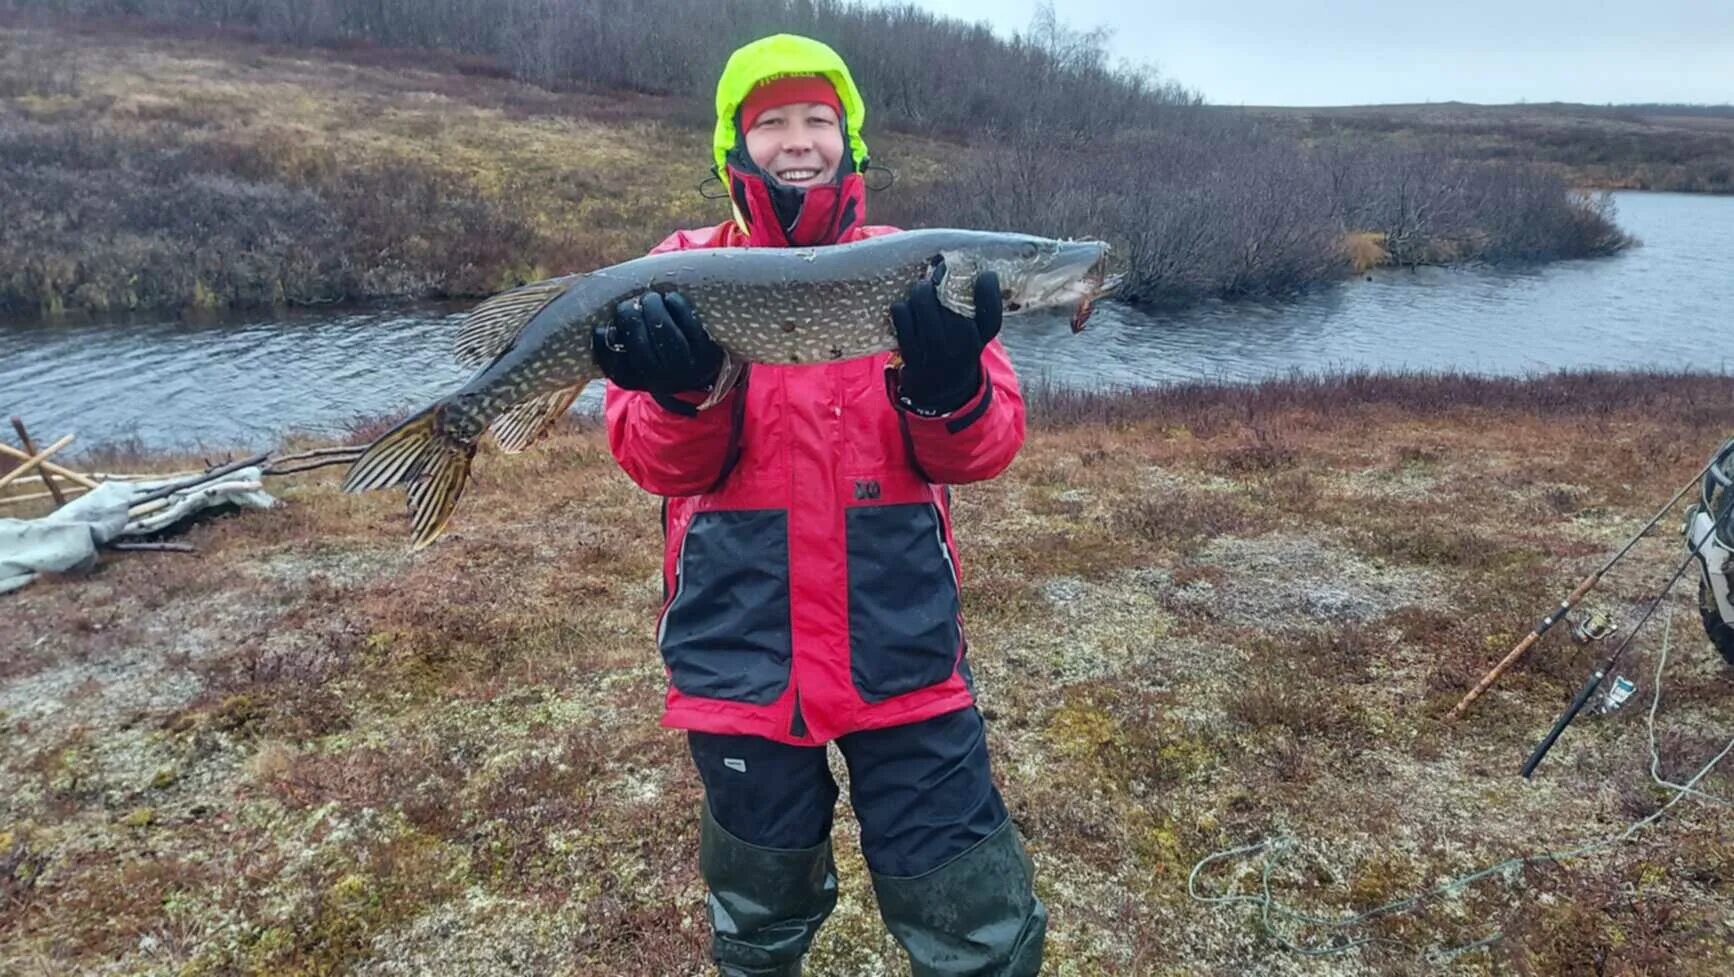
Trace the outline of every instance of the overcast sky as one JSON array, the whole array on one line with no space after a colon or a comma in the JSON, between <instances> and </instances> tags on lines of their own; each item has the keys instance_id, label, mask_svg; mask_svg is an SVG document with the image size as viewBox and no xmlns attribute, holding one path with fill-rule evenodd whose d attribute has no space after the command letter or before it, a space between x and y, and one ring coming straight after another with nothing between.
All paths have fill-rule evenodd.
<instances>
[{"instance_id":1,"label":"overcast sky","mask_svg":"<svg viewBox=\"0 0 1734 977\"><path fill-rule=\"evenodd\" d=\"M1158 64L1164 75L1197 90L1215 104L1323 105L1457 100L1490 103L1526 101L1734 103L1734 0L1450 0L1434 3L1372 0L1064 0L1056 5L1064 22L1075 28L1112 27L1115 55ZM1028 28L1037 0L914 0L927 9L969 21L987 21L1003 35Z\"/></svg>"}]
</instances>

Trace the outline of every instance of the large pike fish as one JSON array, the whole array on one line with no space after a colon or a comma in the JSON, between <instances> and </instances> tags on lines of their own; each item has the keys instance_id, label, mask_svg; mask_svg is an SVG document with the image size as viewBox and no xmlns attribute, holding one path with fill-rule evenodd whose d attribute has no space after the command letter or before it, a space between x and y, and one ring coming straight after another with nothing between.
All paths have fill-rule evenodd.
<instances>
[{"instance_id":1,"label":"large pike fish","mask_svg":"<svg viewBox=\"0 0 1734 977\"><path fill-rule=\"evenodd\" d=\"M973 315L973 281L984 271L998 272L1006 314L1072 305L1074 331L1082 328L1092 303L1118 284L1103 274L1108 245L992 232L934 229L895 233L843 245L813 248L736 248L683 251L639 258L590 272L533 283L490 298L469 313L456 342L459 362L481 368L464 386L381 435L348 469L343 489L355 493L407 483L415 549L426 545L442 534L467 480L469 467L483 433L491 430L503 451L527 449L569 406L587 382L603 378L592 354L592 327L611 322L616 304L649 290L682 293L726 358L706 407L721 399L749 363L808 364L858 357L895 349L896 341L888 310L918 282L936 275L940 303L961 314Z\"/></svg>"}]
</instances>

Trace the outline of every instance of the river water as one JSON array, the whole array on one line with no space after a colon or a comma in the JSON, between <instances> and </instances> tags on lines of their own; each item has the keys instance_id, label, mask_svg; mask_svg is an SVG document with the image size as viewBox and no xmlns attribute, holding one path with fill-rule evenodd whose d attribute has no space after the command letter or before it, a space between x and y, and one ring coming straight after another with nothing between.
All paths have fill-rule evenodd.
<instances>
[{"instance_id":1,"label":"river water","mask_svg":"<svg viewBox=\"0 0 1734 977\"><path fill-rule=\"evenodd\" d=\"M1248 381L1292 371L1323 372L1363 368L1521 375L1562 369L1643 367L1734 373L1734 197L1619 192L1617 221L1644 243L1616 257L1526 267L1383 270L1291 301L1215 303L1179 312L1152 314L1109 303L1099 309L1084 333L1074 336L1059 317L1008 318L1003 336L1022 375L1082 386L1133 385L1190 380ZM402 413L458 386L468 374L448 354L465 305L364 311L299 310L196 322L166 317L83 323L0 323L0 414L22 414L42 443L75 431L82 445L135 440L149 447L272 447L286 429L341 436L354 417ZM579 405L595 403L595 384Z\"/></svg>"}]
</instances>

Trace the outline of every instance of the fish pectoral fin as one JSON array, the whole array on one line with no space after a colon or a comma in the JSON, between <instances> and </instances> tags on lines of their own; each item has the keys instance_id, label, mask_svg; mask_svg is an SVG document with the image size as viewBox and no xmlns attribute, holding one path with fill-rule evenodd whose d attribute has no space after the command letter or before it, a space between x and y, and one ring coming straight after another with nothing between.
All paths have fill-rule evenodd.
<instances>
[{"instance_id":1,"label":"fish pectoral fin","mask_svg":"<svg viewBox=\"0 0 1734 977\"><path fill-rule=\"evenodd\" d=\"M701 411L714 406L727 396L745 373L749 365L746 361L737 360L726 352L717 377L708 396L697 407Z\"/></svg>"},{"instance_id":2,"label":"fish pectoral fin","mask_svg":"<svg viewBox=\"0 0 1734 977\"><path fill-rule=\"evenodd\" d=\"M475 367L485 366L510 347L527 322L546 305L568 289L574 281L570 276L528 284L496 295L477 305L467 316L455 340L454 355L460 364Z\"/></svg>"},{"instance_id":3,"label":"fish pectoral fin","mask_svg":"<svg viewBox=\"0 0 1734 977\"><path fill-rule=\"evenodd\" d=\"M458 441L440 433L439 417L443 405L436 405L409 418L376 440L348 469L342 487L345 492L362 492L409 483L408 496L414 524L413 549L420 549L438 537L448 521L465 484L476 445Z\"/></svg>"},{"instance_id":4,"label":"fish pectoral fin","mask_svg":"<svg viewBox=\"0 0 1734 977\"><path fill-rule=\"evenodd\" d=\"M507 453L522 452L546 434L571 405L584 385L580 384L520 402L494 420L490 428L500 448Z\"/></svg>"}]
</instances>

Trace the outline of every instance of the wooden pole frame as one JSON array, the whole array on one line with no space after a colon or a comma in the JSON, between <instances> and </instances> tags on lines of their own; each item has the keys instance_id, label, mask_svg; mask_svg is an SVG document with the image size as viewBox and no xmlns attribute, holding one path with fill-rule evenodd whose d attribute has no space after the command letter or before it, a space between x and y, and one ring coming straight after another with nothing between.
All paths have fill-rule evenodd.
<instances>
[{"instance_id":1,"label":"wooden pole frame","mask_svg":"<svg viewBox=\"0 0 1734 977\"><path fill-rule=\"evenodd\" d=\"M99 483L90 477L49 462L43 462L40 466L45 472L61 476L87 488L94 489ZM28 452L21 451L0 440L0 455L6 455L18 460L28 460L32 455Z\"/></svg>"},{"instance_id":2,"label":"wooden pole frame","mask_svg":"<svg viewBox=\"0 0 1734 977\"><path fill-rule=\"evenodd\" d=\"M32 454L16 468L0 477L0 489L32 471L46 459L73 441L75 436L68 433L46 449Z\"/></svg>"},{"instance_id":3,"label":"wooden pole frame","mask_svg":"<svg viewBox=\"0 0 1734 977\"><path fill-rule=\"evenodd\" d=\"M9 420L19 436L23 449L30 454L35 454L37 450L21 417L17 415L12 415ZM54 499L56 508L65 504L66 499L60 488L53 481L46 469L40 476Z\"/></svg>"}]
</instances>

